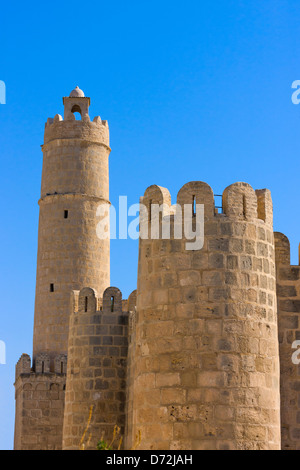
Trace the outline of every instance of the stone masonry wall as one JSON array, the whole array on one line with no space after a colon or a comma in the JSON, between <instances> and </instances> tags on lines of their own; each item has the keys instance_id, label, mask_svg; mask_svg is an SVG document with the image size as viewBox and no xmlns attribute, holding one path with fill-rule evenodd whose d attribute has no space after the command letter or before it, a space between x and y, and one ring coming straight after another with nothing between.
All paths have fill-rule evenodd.
<instances>
[{"instance_id":1,"label":"stone masonry wall","mask_svg":"<svg viewBox=\"0 0 300 470\"><path fill-rule=\"evenodd\" d=\"M299 344L295 349L293 343L300 340L300 266L290 266L290 243L286 236L280 233L275 233L277 281L278 317L280 358L281 380L281 416L282 450L300 450L300 365L293 363L292 357L299 349ZM295 361L299 360L299 354L296 354Z\"/></svg>"}]
</instances>

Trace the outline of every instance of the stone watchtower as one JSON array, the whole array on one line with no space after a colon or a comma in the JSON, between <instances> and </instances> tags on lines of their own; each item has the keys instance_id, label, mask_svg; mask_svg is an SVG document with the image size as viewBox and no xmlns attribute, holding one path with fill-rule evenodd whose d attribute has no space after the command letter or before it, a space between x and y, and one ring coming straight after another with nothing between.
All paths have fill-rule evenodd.
<instances>
[{"instance_id":1,"label":"stone watchtower","mask_svg":"<svg viewBox=\"0 0 300 470\"><path fill-rule=\"evenodd\" d=\"M98 205L109 203L109 182L108 159L110 152L108 123L95 116L92 123L89 116L90 98L86 97L77 86L68 97L63 98L64 110L64 119L58 114L52 119L48 119L45 128L43 151L43 160L38 243L37 272L32 365L29 356L23 355L17 365L16 388L16 424L15 449L61 448L66 361L70 308L70 294L72 290L80 290L87 285L101 293L110 286L110 245L109 238L100 240L96 233ZM54 393L57 398L57 403L54 410L53 399L49 400L49 392ZM76 120L74 113L80 113L81 120Z\"/></svg>"},{"instance_id":2,"label":"stone watchtower","mask_svg":"<svg viewBox=\"0 0 300 470\"><path fill-rule=\"evenodd\" d=\"M142 432L142 449L257 450L280 449L279 360L272 202L269 190L254 190L246 183L235 183L223 191L223 214L216 213L212 189L206 183L198 182L187 183L178 193L176 210L171 207L171 196L167 189L156 186L149 187L141 201L148 209L149 218L140 220L144 225L151 224L155 212L149 210L150 205L157 204L164 209L160 220L171 219L171 239L140 239L135 332L129 348L129 382L127 446L131 446L137 431ZM204 206L204 247L200 250L187 250L187 240L174 237L178 207L190 207L195 202ZM192 216L191 224L197 215L196 211Z\"/></svg>"},{"instance_id":3,"label":"stone watchtower","mask_svg":"<svg viewBox=\"0 0 300 470\"><path fill-rule=\"evenodd\" d=\"M80 289L87 285L101 292L110 285L109 240L99 240L96 235L97 220L96 215L98 204L108 203L109 193L108 157L110 152L109 143L109 134L107 122L97 117L91 122L88 114L90 99L84 96L83 92L77 87L68 97L63 99L65 109L64 120L58 115L46 123L44 144L42 148L44 156L40 205L39 238L34 330L33 361L39 353L49 352L52 366L55 355L67 353L70 295L71 289ZM82 120L77 121L73 112L80 112Z\"/></svg>"}]
</instances>

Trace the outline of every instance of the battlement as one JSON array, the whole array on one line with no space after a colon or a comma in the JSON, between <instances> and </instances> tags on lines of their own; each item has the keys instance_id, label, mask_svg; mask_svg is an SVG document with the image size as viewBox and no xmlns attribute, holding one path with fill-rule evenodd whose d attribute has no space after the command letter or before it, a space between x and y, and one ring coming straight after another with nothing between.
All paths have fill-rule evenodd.
<instances>
[{"instance_id":1,"label":"battlement","mask_svg":"<svg viewBox=\"0 0 300 470\"><path fill-rule=\"evenodd\" d=\"M44 142L44 146L55 140L64 139L79 139L83 141L91 142L109 146L109 131L108 122L103 120L98 116L91 122L89 115L84 115L81 120L76 120L75 116L71 113L69 118L64 120L61 115L57 114L53 119L49 117L45 125Z\"/></svg>"},{"instance_id":2,"label":"battlement","mask_svg":"<svg viewBox=\"0 0 300 470\"><path fill-rule=\"evenodd\" d=\"M22 354L16 365L15 374L16 381L21 375L37 375L58 374L65 375L67 371L67 355L61 354L54 358L54 369L55 370L51 371L50 366L50 355L47 353L39 353L36 357L31 366L31 357L27 354Z\"/></svg>"},{"instance_id":3,"label":"battlement","mask_svg":"<svg viewBox=\"0 0 300 470\"><path fill-rule=\"evenodd\" d=\"M290 242L287 236L282 233L278 232L274 232L275 246L276 264L279 265L281 264L286 265L290 265L291 267L298 268L299 266L299 272L300 270L300 243L299 246L299 258L298 265L294 266L291 265L290 246Z\"/></svg>"},{"instance_id":4,"label":"battlement","mask_svg":"<svg viewBox=\"0 0 300 470\"><path fill-rule=\"evenodd\" d=\"M45 128L52 126L58 122L71 121L78 123L78 125L83 125L84 122L93 123L99 126L103 126L108 128L108 121L106 120L102 120L100 116L95 116L92 122L88 114L84 115L81 120L76 120L76 116L72 113L64 120L62 116L58 114L56 114L54 118L48 118L45 124Z\"/></svg>"},{"instance_id":5,"label":"battlement","mask_svg":"<svg viewBox=\"0 0 300 470\"><path fill-rule=\"evenodd\" d=\"M73 318L79 314L94 314L100 316L97 321L101 323L124 324L129 325L128 337L130 342L131 335L135 329L136 319L136 313L137 291L135 290L131 293L128 299L122 299L122 292L116 287L108 287L104 292L102 296L98 296L97 292L91 288L84 288L80 291L73 291L71 294L71 298ZM73 324L72 318L70 323Z\"/></svg>"},{"instance_id":6,"label":"battlement","mask_svg":"<svg viewBox=\"0 0 300 470\"><path fill-rule=\"evenodd\" d=\"M133 292L128 299L122 299L122 292L116 287L111 286L104 291L102 296L98 296L96 290L91 288L86 287L78 291L73 291L71 295L72 305L72 311L74 314L91 313L98 313L104 315L109 315L112 313L128 313L135 309L136 299L136 291Z\"/></svg>"},{"instance_id":7,"label":"battlement","mask_svg":"<svg viewBox=\"0 0 300 470\"><path fill-rule=\"evenodd\" d=\"M141 222L146 222L146 216L149 222L152 219L153 213L150 206L157 204L161 207L162 218L175 218L180 215L184 216L184 211L189 210L188 214L195 216L196 205L204 205L204 216L205 220L209 220L229 218L248 221L255 220L260 220L267 225L272 226L273 220L273 211L271 195L270 191L266 189L254 190L248 183L238 182L229 186L223 191L222 200L222 213L218 213L215 203L215 198L212 188L206 183L199 181L194 181L186 184L180 189L177 195L177 203L171 206L171 196L168 189L155 185L148 187L140 201L147 209L147 213L141 217ZM185 209L185 205L189 205L189 208Z\"/></svg>"},{"instance_id":8,"label":"battlement","mask_svg":"<svg viewBox=\"0 0 300 470\"><path fill-rule=\"evenodd\" d=\"M81 325L103 325L94 333L99 336L99 340L97 344L103 344L103 351L108 354L110 350L108 347L117 345L120 346L130 341L131 335L135 327L136 318L135 316L136 310L137 292L136 290L131 293L128 299L123 299L120 289L111 286L104 291L102 296L98 295L95 289L86 287L78 291L72 291L71 296L71 308L70 327L69 346L74 341L73 329ZM87 327L77 331L76 335L83 337L89 334L91 329ZM126 339L125 343L118 338L113 341L113 335L122 336ZM101 334L109 335L109 337L101 338ZM118 353L124 353L123 350Z\"/></svg>"}]
</instances>

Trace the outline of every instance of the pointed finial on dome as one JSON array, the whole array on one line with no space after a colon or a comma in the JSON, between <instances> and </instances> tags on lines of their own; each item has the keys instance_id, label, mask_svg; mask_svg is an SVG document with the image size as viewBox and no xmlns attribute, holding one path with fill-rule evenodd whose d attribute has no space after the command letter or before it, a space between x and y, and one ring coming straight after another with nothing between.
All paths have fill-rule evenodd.
<instances>
[{"instance_id":1,"label":"pointed finial on dome","mask_svg":"<svg viewBox=\"0 0 300 470\"><path fill-rule=\"evenodd\" d=\"M75 97L84 98L85 96L84 92L77 86L76 87L72 92L71 92L69 96L71 97Z\"/></svg>"}]
</instances>

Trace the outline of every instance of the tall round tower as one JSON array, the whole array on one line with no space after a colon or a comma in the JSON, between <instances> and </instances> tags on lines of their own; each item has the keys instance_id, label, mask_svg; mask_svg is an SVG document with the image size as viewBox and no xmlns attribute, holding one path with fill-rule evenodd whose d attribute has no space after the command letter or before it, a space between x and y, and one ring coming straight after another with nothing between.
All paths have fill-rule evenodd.
<instances>
[{"instance_id":1,"label":"tall round tower","mask_svg":"<svg viewBox=\"0 0 300 470\"><path fill-rule=\"evenodd\" d=\"M89 117L90 98L86 97L77 86L68 97L63 98L64 110L64 120L59 114L53 119L48 119L45 128L43 151L43 164L40 206L34 331L33 346L33 362L38 353L49 353L52 367L57 354L67 354L67 347L70 304L70 291L79 290L88 285L99 292L103 292L110 284L110 247L109 236L106 240L97 238L96 228L98 223L97 210L100 204L109 204L109 180L108 159L110 152L108 123L95 116L92 123ZM79 113L82 119L76 120L74 113Z\"/></svg>"},{"instance_id":2,"label":"tall round tower","mask_svg":"<svg viewBox=\"0 0 300 470\"><path fill-rule=\"evenodd\" d=\"M159 220L160 226L155 238L151 235L140 240L135 336L130 345L132 367L129 400L129 409L133 412L132 421L128 426L128 448L139 430L142 436L141 449L190 450L259 450L280 449L279 363L272 204L269 190L254 190L246 183L237 183L226 188L223 194L223 214L216 212L213 191L205 182L191 182L182 187L178 194L176 208L170 206L171 198L167 189L156 186L148 188L142 200L148 215L141 219L141 225L152 229L155 214L153 204L163 208ZM203 227L204 233L203 247L190 246L185 236L179 237L177 229L183 226ZM171 226L171 238L161 236L164 222ZM200 208L205 208L202 221Z\"/></svg>"}]
</instances>

